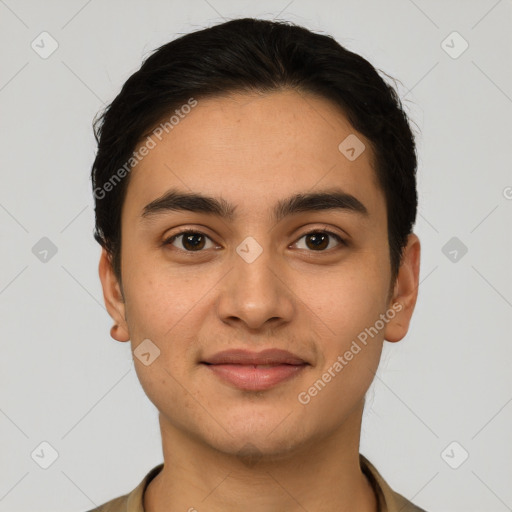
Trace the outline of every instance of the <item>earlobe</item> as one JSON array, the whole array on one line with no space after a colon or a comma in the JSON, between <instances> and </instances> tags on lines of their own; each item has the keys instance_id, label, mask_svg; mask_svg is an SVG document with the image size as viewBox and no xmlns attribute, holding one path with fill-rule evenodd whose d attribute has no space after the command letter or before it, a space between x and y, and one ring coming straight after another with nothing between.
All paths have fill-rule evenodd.
<instances>
[{"instance_id":1,"label":"earlobe","mask_svg":"<svg viewBox=\"0 0 512 512\"><path fill-rule=\"evenodd\" d=\"M114 324L110 331L111 337L116 340L122 342L130 341L130 336L126 320L124 299L119 282L113 270L111 259L107 251L103 248L101 254L99 264L99 275L102 286L105 305L109 314L114 321Z\"/></svg>"},{"instance_id":2,"label":"earlobe","mask_svg":"<svg viewBox=\"0 0 512 512\"><path fill-rule=\"evenodd\" d=\"M408 331L412 315L416 304L418 292L419 280L420 257L421 249L419 238L412 232L408 238L407 246L404 248L402 260L395 285L394 292L389 305L395 312L394 316L387 324L385 331L384 339L391 342L397 342L404 338Z\"/></svg>"},{"instance_id":3,"label":"earlobe","mask_svg":"<svg viewBox=\"0 0 512 512\"><path fill-rule=\"evenodd\" d=\"M121 342L125 342L130 340L130 337L128 331L124 329L120 329L120 327L118 324L114 324L111 328L110 330L110 334L112 338L116 340Z\"/></svg>"}]
</instances>

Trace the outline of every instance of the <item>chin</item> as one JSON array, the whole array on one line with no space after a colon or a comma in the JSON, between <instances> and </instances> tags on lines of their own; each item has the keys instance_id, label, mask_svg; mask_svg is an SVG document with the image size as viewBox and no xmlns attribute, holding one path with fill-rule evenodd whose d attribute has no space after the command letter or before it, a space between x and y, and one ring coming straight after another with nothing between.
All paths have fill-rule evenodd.
<instances>
[{"instance_id":1,"label":"chin","mask_svg":"<svg viewBox=\"0 0 512 512\"><path fill-rule=\"evenodd\" d=\"M281 417L277 422L268 422L258 426L251 422L242 425L238 424L235 428L226 428L231 435L222 430L220 437L205 439L206 442L215 449L228 455L233 455L238 457L243 461L247 458L247 463L254 462L258 459L275 460L280 460L285 459L291 456L305 440L299 438L299 433L298 431L296 436L289 429L283 429L279 430L277 426L282 419ZM300 432L302 437L305 432Z\"/></svg>"},{"instance_id":2,"label":"chin","mask_svg":"<svg viewBox=\"0 0 512 512\"><path fill-rule=\"evenodd\" d=\"M293 455L295 444L284 446L282 442L269 442L263 435L261 440L253 438L238 439L235 443L232 439L228 445L223 444L212 446L217 450L227 455L236 456L245 466L252 466L258 463L280 461L289 458Z\"/></svg>"}]
</instances>

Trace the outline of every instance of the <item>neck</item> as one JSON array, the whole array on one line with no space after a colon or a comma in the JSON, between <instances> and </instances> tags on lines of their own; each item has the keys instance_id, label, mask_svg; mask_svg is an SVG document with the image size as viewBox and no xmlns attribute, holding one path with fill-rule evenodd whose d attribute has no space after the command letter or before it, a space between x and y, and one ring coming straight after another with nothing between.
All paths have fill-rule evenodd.
<instances>
[{"instance_id":1,"label":"neck","mask_svg":"<svg viewBox=\"0 0 512 512\"><path fill-rule=\"evenodd\" d=\"M144 496L144 512L160 512L166 510L233 512L249 508L253 512L276 512L284 510L291 512L316 511L335 512L377 512L377 501L371 485L361 470L359 460L359 441L362 413L362 404L347 419L339 430L329 436L313 440L301 446L295 446L286 453L263 453L253 445L246 445L243 454L228 454L217 450L191 434L177 428L160 415L160 420L164 457L164 468L150 483Z\"/></svg>"}]
</instances>

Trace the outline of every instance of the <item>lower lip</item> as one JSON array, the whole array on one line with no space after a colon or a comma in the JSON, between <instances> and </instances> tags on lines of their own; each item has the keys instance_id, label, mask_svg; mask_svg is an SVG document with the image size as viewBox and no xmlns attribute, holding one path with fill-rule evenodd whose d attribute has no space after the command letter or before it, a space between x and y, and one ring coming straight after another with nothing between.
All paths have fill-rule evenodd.
<instances>
[{"instance_id":1,"label":"lower lip","mask_svg":"<svg viewBox=\"0 0 512 512\"><path fill-rule=\"evenodd\" d=\"M255 368L254 365L228 364L204 364L221 379L241 389L254 391L265 390L296 376L306 367L306 364L298 365L290 365L286 364L263 368Z\"/></svg>"}]
</instances>

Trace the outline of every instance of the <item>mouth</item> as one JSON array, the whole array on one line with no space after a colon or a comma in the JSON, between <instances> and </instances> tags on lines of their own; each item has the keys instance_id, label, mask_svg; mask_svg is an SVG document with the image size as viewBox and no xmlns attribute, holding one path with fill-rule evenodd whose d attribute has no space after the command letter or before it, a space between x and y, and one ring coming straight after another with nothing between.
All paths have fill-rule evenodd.
<instances>
[{"instance_id":1,"label":"mouth","mask_svg":"<svg viewBox=\"0 0 512 512\"><path fill-rule=\"evenodd\" d=\"M232 350L219 353L201 362L204 367L222 381L242 390L253 391L260 391L272 388L278 384L293 379L305 370L309 363L289 352L275 349L269 349L258 353L254 353L244 350Z\"/></svg>"}]
</instances>

